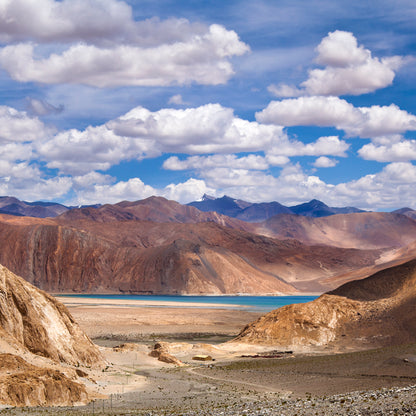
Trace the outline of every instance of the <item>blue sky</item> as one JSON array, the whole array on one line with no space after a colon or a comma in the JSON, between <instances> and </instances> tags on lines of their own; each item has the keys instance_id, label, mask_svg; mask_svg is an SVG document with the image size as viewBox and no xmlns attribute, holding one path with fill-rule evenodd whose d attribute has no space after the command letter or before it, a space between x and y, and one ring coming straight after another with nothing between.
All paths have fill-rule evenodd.
<instances>
[{"instance_id":1,"label":"blue sky","mask_svg":"<svg viewBox=\"0 0 416 416\"><path fill-rule=\"evenodd\" d=\"M69 204L112 203L158 195L184 203L199 199L205 192L218 197L225 194L250 201L278 201L289 206L316 198L332 206L352 206L376 210L390 210L405 206L416 208L416 105L415 101L416 59L416 4L412 1L300 1L221 1L17 0L0 0L0 195L13 195L25 200L51 200Z\"/></svg>"}]
</instances>

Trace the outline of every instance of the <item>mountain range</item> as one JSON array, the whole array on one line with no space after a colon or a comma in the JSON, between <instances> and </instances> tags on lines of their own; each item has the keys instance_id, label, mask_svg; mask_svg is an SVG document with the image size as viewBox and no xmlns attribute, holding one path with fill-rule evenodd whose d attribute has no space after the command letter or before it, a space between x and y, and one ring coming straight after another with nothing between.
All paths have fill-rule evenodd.
<instances>
[{"instance_id":1,"label":"mountain range","mask_svg":"<svg viewBox=\"0 0 416 416\"><path fill-rule=\"evenodd\" d=\"M0 263L38 287L50 292L125 293L152 294L273 294L321 293L354 279L363 278L386 267L395 265L410 259L413 252L409 247L416 239L416 221L402 214L364 212L316 218L285 214L280 214L262 222L251 223L214 212L203 212L192 206L184 205L158 197L151 197L141 201L108 204L96 207L73 208L54 218L41 218L0 215Z\"/></svg>"},{"instance_id":2,"label":"mountain range","mask_svg":"<svg viewBox=\"0 0 416 416\"><path fill-rule=\"evenodd\" d=\"M57 203L49 202L29 202L21 201L14 197L6 196L2 196L0 199L0 213L14 215L19 216L46 217L54 217L63 213L67 211L69 208L63 205Z\"/></svg>"},{"instance_id":3,"label":"mountain range","mask_svg":"<svg viewBox=\"0 0 416 416\"><path fill-rule=\"evenodd\" d=\"M22 201L12 196L0 196L0 213L18 216L26 216L42 218L51 217L55 217L67 211L77 207L70 206L70 207L54 202L45 202L41 201L31 202ZM90 207L97 207L101 205L90 205Z\"/></svg>"},{"instance_id":4,"label":"mountain range","mask_svg":"<svg viewBox=\"0 0 416 416\"><path fill-rule=\"evenodd\" d=\"M194 207L203 212L214 212L246 222L261 222L280 214L293 214L308 217L317 218L330 216L340 214L357 213L366 211L353 207L330 207L321 201L314 199L308 202L293 206L285 206L275 201L271 202L253 203L225 196L217 198L204 194L201 200L188 203L187 206ZM0 199L0 213L18 216L27 216L43 218L49 217L53 218L73 209L86 208L99 208L101 204L82 206L66 206L58 203L41 201L31 202L22 201L12 196L2 196ZM392 212L416 219L416 211L410 208L406 207ZM124 201L114 205L120 206L132 204L128 201ZM143 209L141 216L142 220L146 214L152 215ZM136 201L137 205L141 201ZM107 204L107 208L111 205Z\"/></svg>"},{"instance_id":5,"label":"mountain range","mask_svg":"<svg viewBox=\"0 0 416 416\"><path fill-rule=\"evenodd\" d=\"M195 201L188 204L189 205L195 207L204 212L213 211L235 218L245 221L252 222L260 222L279 214L293 214L311 217L322 217L339 214L356 213L365 211L352 207L341 207L343 208L330 207L318 200L314 199L306 203L289 207L283 205L277 202L257 203L252 203L245 201L236 199L226 196L219 198L215 198L205 194L200 201Z\"/></svg>"}]
</instances>

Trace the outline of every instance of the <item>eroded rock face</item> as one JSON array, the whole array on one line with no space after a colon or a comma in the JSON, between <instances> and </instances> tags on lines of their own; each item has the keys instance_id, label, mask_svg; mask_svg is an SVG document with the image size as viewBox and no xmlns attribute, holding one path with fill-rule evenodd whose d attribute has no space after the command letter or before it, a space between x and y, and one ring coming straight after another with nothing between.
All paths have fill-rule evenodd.
<instances>
[{"instance_id":1,"label":"eroded rock face","mask_svg":"<svg viewBox=\"0 0 416 416\"><path fill-rule=\"evenodd\" d=\"M271 312L245 327L234 342L278 345L290 347L318 346L366 348L416 342L416 259L401 265L386 269L362 280L350 282L329 293L323 295L314 301L304 304L289 305Z\"/></svg>"},{"instance_id":2,"label":"eroded rock face","mask_svg":"<svg viewBox=\"0 0 416 416\"><path fill-rule=\"evenodd\" d=\"M75 322L64 305L58 302L55 298L36 288L11 272L6 268L0 265L0 332L1 338L16 349L22 351L28 350L34 354L49 358L56 362L62 362L72 365L85 365L92 366L101 365L103 360L97 348L81 330Z\"/></svg>"},{"instance_id":3,"label":"eroded rock face","mask_svg":"<svg viewBox=\"0 0 416 416\"><path fill-rule=\"evenodd\" d=\"M15 406L62 406L82 404L88 402L88 396L85 386L71 379L61 372L57 370L42 368L32 365L27 362L20 357L10 354L0 354L0 403Z\"/></svg>"},{"instance_id":4,"label":"eroded rock face","mask_svg":"<svg viewBox=\"0 0 416 416\"><path fill-rule=\"evenodd\" d=\"M104 365L104 361L98 349L80 329L64 306L51 296L38 289L0 265L0 404L16 406L64 406L88 403L88 394L86 388L77 378L86 375L82 370L70 368L72 366L100 367Z\"/></svg>"},{"instance_id":5,"label":"eroded rock face","mask_svg":"<svg viewBox=\"0 0 416 416\"><path fill-rule=\"evenodd\" d=\"M246 326L234 341L251 343L268 344L272 345L277 344L287 347L308 346L321 346L332 342L336 339L338 330L341 323L354 318L357 314L360 303L338 297L326 295L322 295L319 299L309 303L288 305L271 312L260 318L256 321Z\"/></svg>"}]
</instances>

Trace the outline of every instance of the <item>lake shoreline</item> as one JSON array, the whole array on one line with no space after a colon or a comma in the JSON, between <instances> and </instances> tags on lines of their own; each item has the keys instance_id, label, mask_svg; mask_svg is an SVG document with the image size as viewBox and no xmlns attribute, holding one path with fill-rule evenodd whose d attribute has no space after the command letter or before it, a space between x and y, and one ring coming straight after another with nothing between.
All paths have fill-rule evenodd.
<instances>
[{"instance_id":1,"label":"lake shoreline","mask_svg":"<svg viewBox=\"0 0 416 416\"><path fill-rule=\"evenodd\" d=\"M266 313L270 311L289 304L298 303L304 303L314 300L316 296L282 296L278 297L272 296L234 296L230 295L216 296L199 296L157 295L139 295L97 294L87 295L89 294L67 295L60 294L55 296L62 302L68 306L74 307L87 306L120 308L131 307L146 307L198 309L224 309L245 311Z\"/></svg>"}]
</instances>

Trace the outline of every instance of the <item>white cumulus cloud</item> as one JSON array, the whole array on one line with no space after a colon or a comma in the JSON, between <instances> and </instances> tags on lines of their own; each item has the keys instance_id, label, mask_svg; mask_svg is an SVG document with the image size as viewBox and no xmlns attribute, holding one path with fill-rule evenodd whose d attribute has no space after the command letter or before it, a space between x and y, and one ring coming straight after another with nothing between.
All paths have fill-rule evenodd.
<instances>
[{"instance_id":1,"label":"white cumulus cloud","mask_svg":"<svg viewBox=\"0 0 416 416\"><path fill-rule=\"evenodd\" d=\"M204 193L215 194L215 189L208 187L204 181L192 178L182 183L174 184L170 184L163 188L155 188L146 184L139 178L132 178L127 181L121 181L113 183L95 183L91 182L88 186L78 189L76 199L73 204L115 203L125 200L129 200L133 201L143 199L155 195L160 196L183 203L188 203L201 197ZM101 182L105 182L106 178L101 178Z\"/></svg>"},{"instance_id":2,"label":"white cumulus cloud","mask_svg":"<svg viewBox=\"0 0 416 416\"><path fill-rule=\"evenodd\" d=\"M36 117L31 117L25 112L19 111L11 107L5 106L0 106L0 142L31 142L42 138L50 134L53 131L47 127Z\"/></svg>"},{"instance_id":3,"label":"white cumulus cloud","mask_svg":"<svg viewBox=\"0 0 416 416\"><path fill-rule=\"evenodd\" d=\"M185 182L177 184L171 184L167 185L164 189L158 191L159 195L164 197L168 199L178 201L182 203L188 203L196 200L200 198L203 194L216 195L216 189L208 187L205 181L197 179L191 178Z\"/></svg>"},{"instance_id":4,"label":"white cumulus cloud","mask_svg":"<svg viewBox=\"0 0 416 416\"><path fill-rule=\"evenodd\" d=\"M329 158L325 156L320 156L322 157L317 158L315 162L312 164L317 168L327 168L336 166L338 162L337 160Z\"/></svg>"},{"instance_id":5,"label":"white cumulus cloud","mask_svg":"<svg viewBox=\"0 0 416 416\"><path fill-rule=\"evenodd\" d=\"M202 170L220 167L242 168L246 169L263 170L267 169L269 166L264 157L253 154L239 158L235 155L223 155L201 156L193 156L181 161L176 155L169 158L164 162L163 167L169 170L186 170L191 169Z\"/></svg>"},{"instance_id":6,"label":"white cumulus cloud","mask_svg":"<svg viewBox=\"0 0 416 416\"><path fill-rule=\"evenodd\" d=\"M82 175L94 170L106 170L123 160L128 160L140 156L145 152L152 148L153 143L136 140L119 136L105 126L100 126L96 127L89 127L83 131L73 129L66 131L62 131L49 139L36 144L36 150L39 157L46 162L48 168L57 168L62 173L76 175Z\"/></svg>"},{"instance_id":7,"label":"white cumulus cloud","mask_svg":"<svg viewBox=\"0 0 416 416\"><path fill-rule=\"evenodd\" d=\"M114 0L66 0L62 1L48 0L3 0L0 4L0 40L9 42L30 39L38 41L47 42L82 40L97 40L101 38L113 38L131 30L134 24L131 9L125 2Z\"/></svg>"},{"instance_id":8,"label":"white cumulus cloud","mask_svg":"<svg viewBox=\"0 0 416 416\"><path fill-rule=\"evenodd\" d=\"M16 80L22 82L34 81L47 84L65 83L72 84L83 84L98 87L112 87L129 85L134 86L165 86L175 84L185 84L193 82L210 85L225 83L234 73L231 64L227 59L231 56L245 53L247 48L238 38L234 32L230 35L226 29L217 25L212 25L204 36L197 36L186 43L166 44L149 48L127 45L122 45L111 48L105 48L80 43L72 46L61 54L54 54L42 59L34 59L34 46L30 44L22 44L6 46L0 50L0 65Z\"/></svg>"},{"instance_id":9,"label":"white cumulus cloud","mask_svg":"<svg viewBox=\"0 0 416 416\"><path fill-rule=\"evenodd\" d=\"M282 126L262 125L256 122L250 122L235 116L232 109L223 107L218 104L208 104L197 108L177 109L164 109L152 112L142 107L137 107L118 119L109 122L105 125L119 136L130 137L145 140L154 144L155 148L166 153L170 152L191 154L216 153L230 153L260 151L271 146L284 135Z\"/></svg>"},{"instance_id":10,"label":"white cumulus cloud","mask_svg":"<svg viewBox=\"0 0 416 416\"><path fill-rule=\"evenodd\" d=\"M169 98L168 104L181 105L186 105L186 103L183 99L182 95L181 94L177 94Z\"/></svg>"},{"instance_id":11,"label":"white cumulus cloud","mask_svg":"<svg viewBox=\"0 0 416 416\"><path fill-rule=\"evenodd\" d=\"M398 56L379 58L372 56L371 51L358 44L354 35L349 32L337 30L326 35L316 49L317 53L316 63L324 65L324 69L316 68L309 71L308 79L300 84L300 88L282 84L269 86L269 91L279 97L294 97L302 95L321 95L328 96L351 95L359 95L375 91L388 86L392 83L395 77L395 73L404 63L406 59Z\"/></svg>"},{"instance_id":12,"label":"white cumulus cloud","mask_svg":"<svg viewBox=\"0 0 416 416\"><path fill-rule=\"evenodd\" d=\"M335 127L340 130L344 130L349 137L357 136L365 138L404 133L404 132L416 130L416 117L393 104L386 106L356 107L344 100L337 97L314 96L287 99L280 101L273 101L261 112L256 113L256 118L259 122L287 126L322 126Z\"/></svg>"},{"instance_id":13,"label":"white cumulus cloud","mask_svg":"<svg viewBox=\"0 0 416 416\"><path fill-rule=\"evenodd\" d=\"M404 162L414 160L416 160L416 140L403 140L386 144L370 143L359 149L358 153L363 159L370 160L375 160L379 162Z\"/></svg>"}]
</instances>

